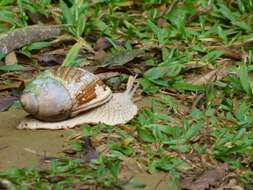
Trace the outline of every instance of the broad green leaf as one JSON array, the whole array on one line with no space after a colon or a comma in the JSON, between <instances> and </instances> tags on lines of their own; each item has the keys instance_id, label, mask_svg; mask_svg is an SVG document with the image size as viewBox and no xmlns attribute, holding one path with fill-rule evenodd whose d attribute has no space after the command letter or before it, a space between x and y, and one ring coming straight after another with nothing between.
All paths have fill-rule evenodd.
<instances>
[{"instance_id":1,"label":"broad green leaf","mask_svg":"<svg viewBox=\"0 0 253 190\"><path fill-rule=\"evenodd\" d=\"M88 125L81 125L80 127L82 130L82 135L85 136L91 136L93 134L92 127Z\"/></svg>"},{"instance_id":2,"label":"broad green leaf","mask_svg":"<svg viewBox=\"0 0 253 190\"><path fill-rule=\"evenodd\" d=\"M137 129L138 135L143 141L148 142L155 142L155 138L150 131L144 128L138 127Z\"/></svg>"},{"instance_id":3,"label":"broad green leaf","mask_svg":"<svg viewBox=\"0 0 253 190\"><path fill-rule=\"evenodd\" d=\"M50 46L50 42L37 42L33 43L21 49L25 49L29 51L34 50L36 50L48 47Z\"/></svg>"},{"instance_id":4,"label":"broad green leaf","mask_svg":"<svg viewBox=\"0 0 253 190\"><path fill-rule=\"evenodd\" d=\"M167 106L173 109L174 112L177 112L177 106L178 108L177 104L176 99L171 96L162 94L161 93L159 101L166 105Z\"/></svg>"},{"instance_id":5,"label":"broad green leaf","mask_svg":"<svg viewBox=\"0 0 253 190\"><path fill-rule=\"evenodd\" d=\"M0 62L6 55L4 53L0 52Z\"/></svg>"},{"instance_id":6,"label":"broad green leaf","mask_svg":"<svg viewBox=\"0 0 253 190\"><path fill-rule=\"evenodd\" d=\"M177 82L173 84L173 87L179 90L183 90L194 91L204 91L205 89L205 87L201 85L195 85L188 83L181 82Z\"/></svg>"},{"instance_id":7,"label":"broad green leaf","mask_svg":"<svg viewBox=\"0 0 253 190\"><path fill-rule=\"evenodd\" d=\"M166 73L168 72L168 68L166 67L154 67L150 69L144 73L144 77L151 80L154 80L163 78Z\"/></svg>"},{"instance_id":8,"label":"broad green leaf","mask_svg":"<svg viewBox=\"0 0 253 190\"><path fill-rule=\"evenodd\" d=\"M0 10L0 21L6 22L14 25L15 24L17 23L16 17L15 13L7 10Z\"/></svg>"},{"instance_id":9,"label":"broad green leaf","mask_svg":"<svg viewBox=\"0 0 253 190\"><path fill-rule=\"evenodd\" d=\"M250 79L248 75L248 69L246 65L245 64L241 64L239 70L239 75L241 84L244 90L248 95L252 95L251 83Z\"/></svg>"},{"instance_id":10,"label":"broad green leaf","mask_svg":"<svg viewBox=\"0 0 253 190\"><path fill-rule=\"evenodd\" d=\"M78 55L79 51L82 46L82 43L78 42L69 50L69 51L62 65L63 66L73 66L75 65L75 61Z\"/></svg>"},{"instance_id":11,"label":"broad green leaf","mask_svg":"<svg viewBox=\"0 0 253 190\"><path fill-rule=\"evenodd\" d=\"M77 37L81 37L85 30L86 24L86 19L84 15L80 15L80 17L78 21L77 22L76 30L77 32Z\"/></svg>"},{"instance_id":12,"label":"broad green leaf","mask_svg":"<svg viewBox=\"0 0 253 190\"><path fill-rule=\"evenodd\" d=\"M108 164L109 169L112 175L116 178L118 178L118 177L120 170L120 161L118 160L110 160Z\"/></svg>"},{"instance_id":13,"label":"broad green leaf","mask_svg":"<svg viewBox=\"0 0 253 190\"><path fill-rule=\"evenodd\" d=\"M202 59L202 60L210 62L214 61L218 58L223 55L223 52L218 50L213 50L209 52L208 51L207 55L205 55Z\"/></svg>"},{"instance_id":14,"label":"broad green leaf","mask_svg":"<svg viewBox=\"0 0 253 190\"><path fill-rule=\"evenodd\" d=\"M168 30L160 28L154 24L151 20L148 20L147 24L155 34L157 37L159 44L163 45L167 43L166 42L168 41Z\"/></svg>"},{"instance_id":15,"label":"broad green leaf","mask_svg":"<svg viewBox=\"0 0 253 190\"><path fill-rule=\"evenodd\" d=\"M153 83L147 79L143 78L142 78L138 80L146 93L151 94L155 93L159 91L159 87L157 86Z\"/></svg>"},{"instance_id":16,"label":"broad green leaf","mask_svg":"<svg viewBox=\"0 0 253 190\"><path fill-rule=\"evenodd\" d=\"M198 123L197 124L193 124L186 132L184 136L185 139L188 140L189 140L196 135L197 135L197 134L203 126L202 124Z\"/></svg>"},{"instance_id":17,"label":"broad green leaf","mask_svg":"<svg viewBox=\"0 0 253 190\"><path fill-rule=\"evenodd\" d=\"M135 180L136 179L130 179L132 180L128 181L126 185L124 185L124 187L128 187L136 189L138 188L139 189L146 187L146 183L145 185L143 182Z\"/></svg>"},{"instance_id":18,"label":"broad green leaf","mask_svg":"<svg viewBox=\"0 0 253 190\"><path fill-rule=\"evenodd\" d=\"M3 71L9 72L12 71L21 71L25 69L25 67L21 65L17 64L12 64L14 65L0 65L0 70Z\"/></svg>"},{"instance_id":19,"label":"broad green leaf","mask_svg":"<svg viewBox=\"0 0 253 190\"><path fill-rule=\"evenodd\" d=\"M63 16L63 20L64 22L62 23L67 24L71 24L72 26L73 22L73 18L74 19L72 15L70 10L66 4L63 0L60 0L60 6Z\"/></svg>"},{"instance_id":20,"label":"broad green leaf","mask_svg":"<svg viewBox=\"0 0 253 190\"><path fill-rule=\"evenodd\" d=\"M99 29L101 31L110 34L108 33L109 31L109 27L106 23L101 20L97 19L94 19L91 21L93 25Z\"/></svg>"}]
</instances>

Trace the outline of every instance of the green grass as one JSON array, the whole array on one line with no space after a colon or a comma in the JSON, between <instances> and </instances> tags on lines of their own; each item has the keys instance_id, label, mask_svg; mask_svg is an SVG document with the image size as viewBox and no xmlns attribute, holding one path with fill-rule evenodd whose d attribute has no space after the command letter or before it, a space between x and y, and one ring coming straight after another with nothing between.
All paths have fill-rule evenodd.
<instances>
[{"instance_id":1,"label":"green grass","mask_svg":"<svg viewBox=\"0 0 253 190\"><path fill-rule=\"evenodd\" d=\"M159 170L171 173L169 184L177 184L182 174L193 167L185 161L185 157L209 157L217 164L221 162L229 164L231 172L236 173L242 186L252 183L253 143L253 117L251 77L252 65L252 46L245 45L245 41L252 39L253 9L253 0L224 1L220 0L180 1L172 1L150 0L136 1L135 5L131 5L131 1L95 1L91 2L70 0L53 4L50 0L44 0L39 3L32 3L25 0L1 0L0 5L0 32L4 32L29 25L28 12L35 12L44 15L47 19L53 18L55 24L63 24L68 26L64 34L69 34L76 40L76 44L71 45L63 65L68 66L79 66L80 62L77 58L79 50L94 47L96 40L102 37L106 38L112 47L105 51L123 62L118 65L124 65L133 55L121 54L123 49L130 52L138 45L138 49L143 49L145 53L140 62L146 65L138 79L146 96L154 96L152 107L140 111L137 117L126 126L131 132L120 128L102 125L83 127L83 136L94 138L102 133L109 134L116 134L118 138L109 138L102 142L108 147L108 152L101 152L98 160L83 164L81 159L67 157L62 160L53 161L49 169L44 171L28 168L0 172L0 177L10 180L16 189L26 189L30 186L36 189L74 189L75 184L88 185L103 189L120 189L127 185L142 187L141 183L131 180L125 181L119 177L123 157L129 157L139 160L145 158L142 164L151 175ZM229 63L226 69L228 73L224 78L217 80L209 80L203 84L190 83L188 78L198 79L208 68L219 69L225 60ZM50 46L47 42L27 45L18 51L28 57L38 50ZM245 56L238 60L227 55L223 48L232 49ZM200 94L202 97L195 107L192 106ZM13 70L14 66L6 68L2 66L0 70ZM131 139L130 143L124 144L124 139ZM75 142L75 148L80 148L79 142ZM115 61L110 61L111 66L116 65ZM239 48L234 48L237 44L241 44ZM95 37L95 41L89 39Z\"/></svg>"}]
</instances>

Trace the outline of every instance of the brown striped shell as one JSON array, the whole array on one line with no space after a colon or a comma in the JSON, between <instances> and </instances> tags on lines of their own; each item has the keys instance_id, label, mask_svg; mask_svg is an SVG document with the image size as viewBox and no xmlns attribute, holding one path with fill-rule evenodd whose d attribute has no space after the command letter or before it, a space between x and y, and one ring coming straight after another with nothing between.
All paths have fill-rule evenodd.
<instances>
[{"instance_id":1,"label":"brown striped shell","mask_svg":"<svg viewBox=\"0 0 253 190\"><path fill-rule=\"evenodd\" d=\"M54 122L40 121L30 116L25 117L19 124L17 127L19 129L61 129L72 128L79 125L84 124L93 124L104 123L109 125L113 125L124 124L128 122L136 115L138 111L137 107L132 100L132 96L133 96L139 84L135 80L135 78L130 76L127 84L127 88L124 92L120 93L113 93L112 98L107 102L99 106L80 114L75 117L70 118L66 120Z\"/></svg>"},{"instance_id":2,"label":"brown striped shell","mask_svg":"<svg viewBox=\"0 0 253 190\"><path fill-rule=\"evenodd\" d=\"M22 95L20 100L24 110L31 114L36 118L43 121L59 121L76 116L80 113L102 105L107 102L112 98L112 93L109 87L104 84L97 76L85 70L79 68L61 67L55 67L50 69L43 72L27 85Z\"/></svg>"}]
</instances>

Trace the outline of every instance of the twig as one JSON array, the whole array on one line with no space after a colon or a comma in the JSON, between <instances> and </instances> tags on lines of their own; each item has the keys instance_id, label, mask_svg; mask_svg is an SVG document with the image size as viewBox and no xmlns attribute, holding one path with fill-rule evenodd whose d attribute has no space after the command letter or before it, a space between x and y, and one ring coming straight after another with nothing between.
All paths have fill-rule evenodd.
<instances>
[{"instance_id":1,"label":"twig","mask_svg":"<svg viewBox=\"0 0 253 190\"><path fill-rule=\"evenodd\" d=\"M223 55L229 58L236 60L241 60L242 58L242 53L237 51L231 47L228 48L223 46L210 46L207 48L219 50L223 52Z\"/></svg>"},{"instance_id":2,"label":"twig","mask_svg":"<svg viewBox=\"0 0 253 190\"><path fill-rule=\"evenodd\" d=\"M244 47L251 46L253 45L253 38L252 38L245 40L232 45L231 46L231 47L236 48Z\"/></svg>"},{"instance_id":3,"label":"twig","mask_svg":"<svg viewBox=\"0 0 253 190\"><path fill-rule=\"evenodd\" d=\"M106 80L116 76L119 76L121 74L118 72L107 72L103 73L96 74L97 78L98 77L102 80Z\"/></svg>"},{"instance_id":4,"label":"twig","mask_svg":"<svg viewBox=\"0 0 253 190\"><path fill-rule=\"evenodd\" d=\"M0 147L0 151L1 150L8 148L8 145L4 145Z\"/></svg>"},{"instance_id":5,"label":"twig","mask_svg":"<svg viewBox=\"0 0 253 190\"><path fill-rule=\"evenodd\" d=\"M199 17L201 15L210 11L211 9L211 7L206 7L208 8L200 8L200 9L195 12L197 13L195 13L188 18L186 24L188 25L193 21Z\"/></svg>"},{"instance_id":6,"label":"twig","mask_svg":"<svg viewBox=\"0 0 253 190\"><path fill-rule=\"evenodd\" d=\"M192 111L194 107L195 108L199 102L204 96L204 94L200 94L199 96L198 94L192 105L191 109Z\"/></svg>"},{"instance_id":7,"label":"twig","mask_svg":"<svg viewBox=\"0 0 253 190\"><path fill-rule=\"evenodd\" d=\"M24 148L24 150L28 152L36 155L37 156L44 157L45 155L41 153L39 153L36 151L28 148Z\"/></svg>"},{"instance_id":8,"label":"twig","mask_svg":"<svg viewBox=\"0 0 253 190\"><path fill-rule=\"evenodd\" d=\"M166 15L172 11L172 10L176 5L179 1L177 0L173 0L166 12L163 14Z\"/></svg>"},{"instance_id":9,"label":"twig","mask_svg":"<svg viewBox=\"0 0 253 190\"><path fill-rule=\"evenodd\" d=\"M14 50L22 47L25 45L32 43L32 42L41 41L53 38L59 35L60 35L62 26L58 25L50 25L46 26L40 25L34 25L32 26L28 26L23 28L17 29L14 31L4 34L0 35L0 54L7 54Z\"/></svg>"}]
</instances>

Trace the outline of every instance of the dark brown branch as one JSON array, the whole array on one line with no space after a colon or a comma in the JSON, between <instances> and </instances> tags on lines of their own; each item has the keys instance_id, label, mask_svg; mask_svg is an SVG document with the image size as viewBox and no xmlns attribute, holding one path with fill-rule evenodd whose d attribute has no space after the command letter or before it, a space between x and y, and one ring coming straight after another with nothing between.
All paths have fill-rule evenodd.
<instances>
[{"instance_id":1,"label":"dark brown branch","mask_svg":"<svg viewBox=\"0 0 253 190\"><path fill-rule=\"evenodd\" d=\"M33 42L41 41L53 38L59 35L60 35L62 26L56 25L50 25L46 26L40 25L32 25L34 26L30 26L23 28L17 29L14 31L4 34L0 35L0 54L7 54L14 50L22 47Z\"/></svg>"}]
</instances>

